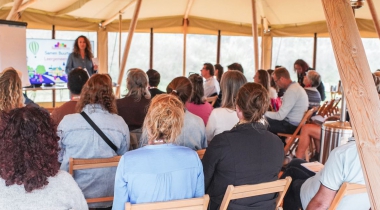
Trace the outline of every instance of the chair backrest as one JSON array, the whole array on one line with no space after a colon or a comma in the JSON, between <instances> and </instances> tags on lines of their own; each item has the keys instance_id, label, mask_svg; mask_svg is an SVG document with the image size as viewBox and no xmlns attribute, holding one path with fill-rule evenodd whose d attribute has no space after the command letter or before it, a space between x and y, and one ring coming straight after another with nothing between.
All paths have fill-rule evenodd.
<instances>
[{"instance_id":1,"label":"chair backrest","mask_svg":"<svg viewBox=\"0 0 380 210\"><path fill-rule=\"evenodd\" d=\"M320 115L323 117L328 116L329 116L329 113L331 113L334 105L335 99L332 99L319 114Z\"/></svg>"},{"instance_id":2,"label":"chair backrest","mask_svg":"<svg viewBox=\"0 0 380 210\"><path fill-rule=\"evenodd\" d=\"M275 193L278 192L279 194L276 200L276 209L280 206L283 199L287 191L292 180L291 177L286 177L285 179L281 179L276 181L258 184L252 185L248 185L236 186L230 185L228 186L220 207L220 210L226 210L231 200L239 199L244 198L267 194Z\"/></svg>"},{"instance_id":3,"label":"chair backrest","mask_svg":"<svg viewBox=\"0 0 380 210\"><path fill-rule=\"evenodd\" d=\"M211 106L215 106L214 105L218 97L218 95L214 96L205 98L207 99L205 100L211 104Z\"/></svg>"},{"instance_id":4,"label":"chair backrest","mask_svg":"<svg viewBox=\"0 0 380 210\"><path fill-rule=\"evenodd\" d=\"M205 153L206 149L200 149L202 150L198 150L196 151L200 159L203 159L203 157Z\"/></svg>"},{"instance_id":5,"label":"chair backrest","mask_svg":"<svg viewBox=\"0 0 380 210\"><path fill-rule=\"evenodd\" d=\"M301 121L295 131L287 142L285 148L284 146L284 151L286 155L289 152L290 148L293 144L296 139L296 138L302 127L311 117L314 112L319 108L317 107L313 107L313 108L305 112L305 113Z\"/></svg>"},{"instance_id":6,"label":"chair backrest","mask_svg":"<svg viewBox=\"0 0 380 210\"><path fill-rule=\"evenodd\" d=\"M209 195L205 194L203 197L197 198L186 199L169 201L165 202L157 202L140 204L136 204L126 203L125 206L125 210L191 210L207 210L208 205L209 201Z\"/></svg>"},{"instance_id":7,"label":"chair backrest","mask_svg":"<svg viewBox=\"0 0 380 210\"><path fill-rule=\"evenodd\" d=\"M69 161L69 173L74 176L74 171L77 170L89 169L96 168L117 167L121 156L116 156L114 157L108 158L88 159L78 159L70 158ZM92 198L86 199L87 203L93 203L100 202L113 201L113 197L101 197L97 198Z\"/></svg>"},{"instance_id":8,"label":"chair backrest","mask_svg":"<svg viewBox=\"0 0 380 210\"><path fill-rule=\"evenodd\" d=\"M366 186L361 184L356 184L352 183L344 182L341 186L339 190L335 196L333 201L329 208L329 210L334 210L338 207L340 202L344 196L348 195L364 193L367 193Z\"/></svg>"}]
</instances>

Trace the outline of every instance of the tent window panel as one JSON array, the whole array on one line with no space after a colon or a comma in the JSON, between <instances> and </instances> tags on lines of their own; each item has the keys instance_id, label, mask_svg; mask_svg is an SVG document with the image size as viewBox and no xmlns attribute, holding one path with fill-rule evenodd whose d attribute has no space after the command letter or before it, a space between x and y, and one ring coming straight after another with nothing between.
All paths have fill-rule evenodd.
<instances>
[{"instance_id":1,"label":"tent window panel","mask_svg":"<svg viewBox=\"0 0 380 210\"><path fill-rule=\"evenodd\" d=\"M92 51L95 57L97 56L97 33L95 32L76 31L59 31L57 30L55 34L55 38L57 39L70 40L76 40L79 36L83 35L87 37L93 44L92 49ZM51 37L51 30L50 32L50 39Z\"/></svg>"},{"instance_id":2,"label":"tent window panel","mask_svg":"<svg viewBox=\"0 0 380 210\"><path fill-rule=\"evenodd\" d=\"M297 76L294 70L294 62L298 59L304 59L311 67L313 64L313 48L314 42L313 38L307 38L291 37L287 38L275 37L273 38L272 59L272 67L273 69L276 65L280 65L286 68L289 72L291 76L292 80L297 81ZM318 68L318 63L317 66Z\"/></svg>"},{"instance_id":3,"label":"tent window panel","mask_svg":"<svg viewBox=\"0 0 380 210\"><path fill-rule=\"evenodd\" d=\"M244 70L244 74L249 82L253 82L253 78L255 74L255 64L253 44L253 37L249 36L221 36L221 47L220 64L224 67L224 71L228 70L227 66L231 64L236 62L241 64ZM261 37L258 38L259 54L259 61L260 63L261 51Z\"/></svg>"},{"instance_id":4,"label":"tent window panel","mask_svg":"<svg viewBox=\"0 0 380 210\"><path fill-rule=\"evenodd\" d=\"M368 60L371 72L373 72L380 68L380 61L379 57L380 53L380 43L379 38L362 38L362 40L367 58L367 60Z\"/></svg>"},{"instance_id":5,"label":"tent window panel","mask_svg":"<svg viewBox=\"0 0 380 210\"><path fill-rule=\"evenodd\" d=\"M317 61L316 69L320 74L325 87L326 92L330 92L330 87L338 85L340 78L336 62L335 57L330 38L318 38L317 47ZM325 95L329 97L329 93Z\"/></svg>"},{"instance_id":6,"label":"tent window panel","mask_svg":"<svg viewBox=\"0 0 380 210\"><path fill-rule=\"evenodd\" d=\"M158 87L160 90L165 91L167 86L175 77L182 76L183 68L183 34L169 34L155 33L153 40L154 44L153 49L153 69L157 70L161 74L161 78L160 83Z\"/></svg>"},{"instance_id":7,"label":"tent window panel","mask_svg":"<svg viewBox=\"0 0 380 210\"><path fill-rule=\"evenodd\" d=\"M26 38L41 39L51 39L52 37L52 32L51 30L47 30L31 29L26 29Z\"/></svg>"},{"instance_id":8,"label":"tent window panel","mask_svg":"<svg viewBox=\"0 0 380 210\"><path fill-rule=\"evenodd\" d=\"M186 77L191 73L196 73L200 74L200 71L203 67L203 63L208 63L215 64L216 62L217 39L217 35L201 35L187 34L187 41L186 64Z\"/></svg>"},{"instance_id":9,"label":"tent window panel","mask_svg":"<svg viewBox=\"0 0 380 210\"><path fill-rule=\"evenodd\" d=\"M146 33L134 33L132 42L128 58L126 64L125 72L123 76L121 87L121 97L127 93L126 86L126 76L128 69L133 68L139 68L144 71L148 70L149 66L149 53L150 45L149 47L150 39L150 34ZM113 82L117 82L119 75L119 32L109 32L108 35L108 71L112 78ZM121 61L123 55L128 33L122 33L121 42Z\"/></svg>"}]
</instances>

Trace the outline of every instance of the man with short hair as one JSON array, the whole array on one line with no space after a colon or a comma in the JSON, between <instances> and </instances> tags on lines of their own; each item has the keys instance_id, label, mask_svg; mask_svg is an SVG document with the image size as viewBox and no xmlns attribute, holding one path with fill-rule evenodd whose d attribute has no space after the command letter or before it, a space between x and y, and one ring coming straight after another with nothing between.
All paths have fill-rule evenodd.
<instances>
[{"instance_id":1,"label":"man with short hair","mask_svg":"<svg viewBox=\"0 0 380 210\"><path fill-rule=\"evenodd\" d=\"M156 95L165 93L157 88L160 82L160 73L157 71L153 69L149 69L146 73L148 77L149 83L149 91L151 95L151 99Z\"/></svg>"},{"instance_id":2,"label":"man with short hair","mask_svg":"<svg viewBox=\"0 0 380 210\"><path fill-rule=\"evenodd\" d=\"M285 68L278 68L273 72L272 76L277 86L286 90L282 100L282 104L278 112L266 111L265 115L269 124L269 131L275 134L279 133L283 133L292 134L296 129L303 117L308 107L308 97L305 91L297 82L293 82L290 77L288 70Z\"/></svg>"},{"instance_id":3,"label":"man with short hair","mask_svg":"<svg viewBox=\"0 0 380 210\"><path fill-rule=\"evenodd\" d=\"M281 178L288 176L292 177L292 182L285 196L283 204L283 208L289 210L297 210L302 207L307 210L324 209L328 209L342 184L345 182L360 184L365 184L364 178L355 140L354 138L351 138L347 144L337 147L331 152L327 161L323 169L319 172L315 173L300 165L307 162L303 160L295 159L289 163ZM367 193L363 193L361 194L349 195L344 197L339 204L337 210L354 209L360 209L367 210L371 207Z\"/></svg>"},{"instance_id":4,"label":"man with short hair","mask_svg":"<svg viewBox=\"0 0 380 210\"><path fill-rule=\"evenodd\" d=\"M244 70L241 64L234 62L236 63L233 63L227 66L228 68L228 70L235 70L239 71L244 74Z\"/></svg>"},{"instance_id":5,"label":"man with short hair","mask_svg":"<svg viewBox=\"0 0 380 210\"><path fill-rule=\"evenodd\" d=\"M218 95L220 91L220 88L219 83L214 76L214 66L210 63L206 63L203 66L202 70L201 68L201 75L205 80L203 85L204 89L204 96L207 97L211 96Z\"/></svg>"},{"instance_id":6,"label":"man with short hair","mask_svg":"<svg viewBox=\"0 0 380 210\"><path fill-rule=\"evenodd\" d=\"M71 94L71 100L65 103L59 107L54 109L51 115L52 118L57 125L61 122L65 115L76 113L76 109L77 101L79 100L82 88L89 78L89 76L87 72L81 68L76 68L68 73L68 81L67 86Z\"/></svg>"}]
</instances>

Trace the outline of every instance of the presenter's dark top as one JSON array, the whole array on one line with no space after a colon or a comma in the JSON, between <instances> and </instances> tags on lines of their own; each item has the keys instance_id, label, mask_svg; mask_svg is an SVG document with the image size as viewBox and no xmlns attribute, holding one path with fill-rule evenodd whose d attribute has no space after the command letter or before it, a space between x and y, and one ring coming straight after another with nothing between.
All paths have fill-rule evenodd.
<instances>
[{"instance_id":1,"label":"presenter's dark top","mask_svg":"<svg viewBox=\"0 0 380 210\"><path fill-rule=\"evenodd\" d=\"M210 209L215 210L219 208L228 185L232 185L237 186L263 183L277 180L279 172L282 166L284 154L283 145L279 137L267 131L267 127L260 123L247 123L245 124L240 124L231 129L215 136L208 147L202 160L204 172L206 194L210 195ZM276 193L246 198L242 199L232 200L227 208L230 210L252 210L275 209Z\"/></svg>"},{"instance_id":2,"label":"presenter's dark top","mask_svg":"<svg viewBox=\"0 0 380 210\"><path fill-rule=\"evenodd\" d=\"M66 70L65 70L67 74L72 70L75 68L81 67L82 69L86 69L88 72L90 76L94 74L95 73L93 63L91 59L88 59L85 55L85 58L83 58L79 55L75 55L74 53L71 53L68 58L68 59L66 63Z\"/></svg>"}]
</instances>

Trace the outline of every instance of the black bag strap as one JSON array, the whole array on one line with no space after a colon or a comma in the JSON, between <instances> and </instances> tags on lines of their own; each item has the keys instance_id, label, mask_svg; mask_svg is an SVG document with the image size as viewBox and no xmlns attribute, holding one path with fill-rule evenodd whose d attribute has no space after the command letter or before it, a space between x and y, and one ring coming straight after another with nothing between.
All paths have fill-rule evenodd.
<instances>
[{"instance_id":1,"label":"black bag strap","mask_svg":"<svg viewBox=\"0 0 380 210\"><path fill-rule=\"evenodd\" d=\"M100 129L91 119L83 110L80 114L85 118L85 119L94 129L102 138L115 152L117 152L117 148L109 139Z\"/></svg>"}]
</instances>

